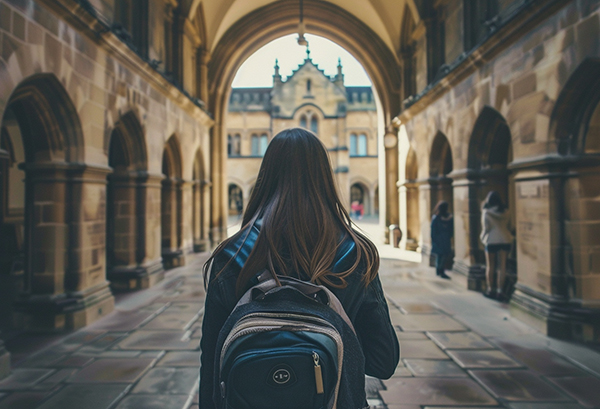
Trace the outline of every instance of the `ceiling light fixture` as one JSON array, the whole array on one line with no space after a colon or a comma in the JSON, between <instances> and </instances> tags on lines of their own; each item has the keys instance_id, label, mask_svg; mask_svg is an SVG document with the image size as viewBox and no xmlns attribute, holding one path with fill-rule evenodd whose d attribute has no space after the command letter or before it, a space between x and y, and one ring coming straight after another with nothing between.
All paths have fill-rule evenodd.
<instances>
[{"instance_id":1,"label":"ceiling light fixture","mask_svg":"<svg viewBox=\"0 0 600 409\"><path fill-rule=\"evenodd\" d=\"M308 46L308 43L304 36L305 32L305 26L303 20L303 0L300 0L300 19L298 29L298 37L297 41L300 46Z\"/></svg>"}]
</instances>

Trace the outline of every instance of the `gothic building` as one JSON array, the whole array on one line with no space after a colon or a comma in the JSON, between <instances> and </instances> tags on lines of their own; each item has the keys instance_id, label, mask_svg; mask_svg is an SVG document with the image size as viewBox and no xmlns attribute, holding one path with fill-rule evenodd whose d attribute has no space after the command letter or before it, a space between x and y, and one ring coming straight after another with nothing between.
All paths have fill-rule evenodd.
<instances>
[{"instance_id":1,"label":"gothic building","mask_svg":"<svg viewBox=\"0 0 600 409\"><path fill-rule=\"evenodd\" d=\"M378 160L377 117L376 106L371 88L367 86L345 86L341 63L335 76L329 77L313 62L307 49L307 58L286 80L282 79L276 62L272 88L232 88L226 120L228 144L227 174L228 180L228 206L230 215L239 214L245 206L255 183L263 156L269 142L279 131L292 127L301 127L311 130L320 138L329 151L339 190L349 210L351 202L356 201L363 205L365 215L378 214L379 199L378 194Z\"/></svg>"}]
</instances>

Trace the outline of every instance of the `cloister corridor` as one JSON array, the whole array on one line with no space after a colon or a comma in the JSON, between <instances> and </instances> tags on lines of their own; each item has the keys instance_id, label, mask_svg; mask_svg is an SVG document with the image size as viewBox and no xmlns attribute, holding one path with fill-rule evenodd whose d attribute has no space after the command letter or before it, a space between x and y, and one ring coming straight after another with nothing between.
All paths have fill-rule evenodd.
<instances>
[{"instance_id":1,"label":"cloister corridor","mask_svg":"<svg viewBox=\"0 0 600 409\"><path fill-rule=\"evenodd\" d=\"M368 399L372 409L470 408L551 409L577 409L598 407L600 392L600 353L585 347L547 337L510 316L505 305L490 302L479 294L465 290L465 279L456 274L451 281L436 278L433 269L416 262L400 260L399 250L379 243L380 251L384 257L380 271L393 322L401 344L401 362L390 380L367 379ZM163 281L152 288L117 296L115 311L84 329L65 335L27 335L7 344L13 355L14 368L10 376L0 382L0 409L74 408L109 409L197 409L199 353L204 294L201 266L208 254L203 253L196 256L190 264L169 271ZM373 222L366 221L362 226L367 234L376 230Z\"/></svg>"}]
</instances>

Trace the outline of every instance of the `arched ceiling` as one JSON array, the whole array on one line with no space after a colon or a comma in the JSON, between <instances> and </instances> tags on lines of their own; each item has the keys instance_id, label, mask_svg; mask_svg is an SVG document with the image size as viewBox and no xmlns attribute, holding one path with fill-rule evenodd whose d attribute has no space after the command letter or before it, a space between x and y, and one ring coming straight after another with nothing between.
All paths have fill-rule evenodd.
<instances>
[{"instance_id":1,"label":"arched ceiling","mask_svg":"<svg viewBox=\"0 0 600 409\"><path fill-rule=\"evenodd\" d=\"M419 15L413 0L328 0L328 2L343 9L361 21L380 37L383 43L394 53L399 49L402 15L407 4L415 17ZM206 48L209 52L213 52L224 34L237 22L248 14L261 7L277 2L286 3L293 2L298 4L298 0L187 0L190 16L196 15L197 7L202 7L205 22L206 34ZM310 24L310 19L305 22Z\"/></svg>"}]
</instances>

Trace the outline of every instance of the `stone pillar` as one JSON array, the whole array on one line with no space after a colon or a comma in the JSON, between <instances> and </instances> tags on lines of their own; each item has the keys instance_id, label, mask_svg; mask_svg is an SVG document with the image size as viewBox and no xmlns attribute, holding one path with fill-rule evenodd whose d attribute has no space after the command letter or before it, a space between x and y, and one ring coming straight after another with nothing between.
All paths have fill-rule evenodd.
<instances>
[{"instance_id":1,"label":"stone pillar","mask_svg":"<svg viewBox=\"0 0 600 409\"><path fill-rule=\"evenodd\" d=\"M199 249L201 251L206 251L210 250L211 246L210 237L209 238L211 216L210 209L210 203L212 183L207 180L203 180L201 184L202 207L201 212L201 239Z\"/></svg>"},{"instance_id":2,"label":"stone pillar","mask_svg":"<svg viewBox=\"0 0 600 409\"><path fill-rule=\"evenodd\" d=\"M468 277L468 289L476 291L483 291L486 285L485 270L485 257L479 237L480 213L479 208L481 204L480 195L482 180L477 177L474 172L466 169L459 171L453 171L451 175L453 182L453 203L455 222L454 248L455 252L453 271Z\"/></svg>"},{"instance_id":3,"label":"stone pillar","mask_svg":"<svg viewBox=\"0 0 600 409\"><path fill-rule=\"evenodd\" d=\"M145 256L145 246L147 225L148 221L145 217L146 199L144 183L148 174L136 172L126 173L109 175L109 193L108 214L114 219L107 221L107 231L109 235L107 239L108 261L107 276L114 290L123 291L147 288L155 284L164 277L164 271L159 258L147 263L143 263Z\"/></svg>"},{"instance_id":4,"label":"stone pillar","mask_svg":"<svg viewBox=\"0 0 600 409\"><path fill-rule=\"evenodd\" d=\"M179 213L180 216L178 221L180 225L179 228L181 241L180 246L184 257L193 252L194 239L193 218L194 207L193 192L193 182L187 181L181 181L178 185L180 198Z\"/></svg>"},{"instance_id":5,"label":"stone pillar","mask_svg":"<svg viewBox=\"0 0 600 409\"><path fill-rule=\"evenodd\" d=\"M163 175L143 174L139 176L137 187L137 205L138 223L141 230L138 239L140 243L138 247L138 258L140 266L147 270L150 282L149 284L160 281L164 276L164 272L162 260L161 215L161 196Z\"/></svg>"},{"instance_id":6,"label":"stone pillar","mask_svg":"<svg viewBox=\"0 0 600 409\"><path fill-rule=\"evenodd\" d=\"M409 251L416 251L419 247L419 239L421 230L420 223L421 223L419 215L419 184L415 181L408 181L400 186L400 193L401 197L405 202L405 211L406 215L401 218L405 221L401 227L403 230L403 240L405 244L405 249Z\"/></svg>"},{"instance_id":7,"label":"stone pillar","mask_svg":"<svg viewBox=\"0 0 600 409\"><path fill-rule=\"evenodd\" d=\"M385 155L385 174L386 178L385 182L386 190L386 209L385 232L385 243L389 243L389 226L392 224L399 225L399 194L397 185L399 168L398 137L396 129L390 126L384 137Z\"/></svg>"},{"instance_id":8,"label":"stone pillar","mask_svg":"<svg viewBox=\"0 0 600 409\"><path fill-rule=\"evenodd\" d=\"M227 237L228 199L227 197L228 193L226 183L226 157L227 153L222 131L222 124L216 121L211 130L211 142L210 146L211 152L211 172L210 176L213 184L211 193L211 208L210 239L213 245L216 245ZM220 108L216 106L215 118L223 117L221 113L219 112Z\"/></svg>"},{"instance_id":9,"label":"stone pillar","mask_svg":"<svg viewBox=\"0 0 600 409\"><path fill-rule=\"evenodd\" d=\"M516 188L517 248L518 281L510 305L511 314L533 326L549 336L583 342L598 342L600 338L600 304L599 253L597 196L600 177L600 167L569 169L565 167L547 165L536 168L518 170L515 177Z\"/></svg>"},{"instance_id":10,"label":"stone pillar","mask_svg":"<svg viewBox=\"0 0 600 409\"><path fill-rule=\"evenodd\" d=\"M10 354L5 348L2 340L0 338L0 380L4 378L9 375L10 371ZM1 337L1 332L0 335Z\"/></svg>"},{"instance_id":11,"label":"stone pillar","mask_svg":"<svg viewBox=\"0 0 600 409\"><path fill-rule=\"evenodd\" d=\"M177 267L185 264L185 255L182 249L182 212L181 205L182 197L181 180L176 178L167 178L162 181L161 208L161 219L162 252L163 264L166 269Z\"/></svg>"},{"instance_id":12,"label":"stone pillar","mask_svg":"<svg viewBox=\"0 0 600 409\"><path fill-rule=\"evenodd\" d=\"M22 327L45 330L72 330L86 326L113 310L114 300L105 277L105 254L106 178L109 168L95 168L82 165L46 164L42 165L26 165L26 214L30 216L26 221L26 291L15 304L15 319Z\"/></svg>"},{"instance_id":13,"label":"stone pillar","mask_svg":"<svg viewBox=\"0 0 600 409\"><path fill-rule=\"evenodd\" d=\"M417 179L419 195L419 211L421 227L421 232L422 242L421 244L422 262L429 265L431 264L430 260L432 243L431 242L431 228L430 230L432 205L431 202L432 190L428 179L422 179L418 180Z\"/></svg>"}]
</instances>

